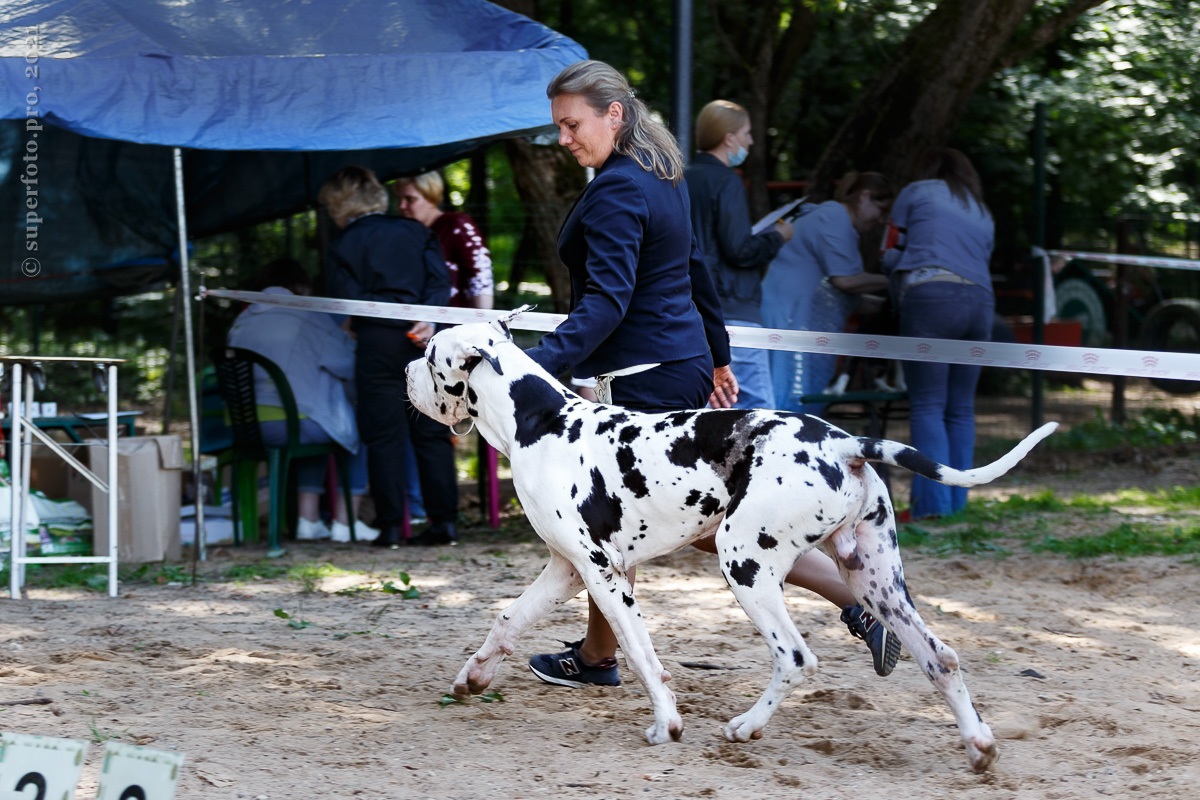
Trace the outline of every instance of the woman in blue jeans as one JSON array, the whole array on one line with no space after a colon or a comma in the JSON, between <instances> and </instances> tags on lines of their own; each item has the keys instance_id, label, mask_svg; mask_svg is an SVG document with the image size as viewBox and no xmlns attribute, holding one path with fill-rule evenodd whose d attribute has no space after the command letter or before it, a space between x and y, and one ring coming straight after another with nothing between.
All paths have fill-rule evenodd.
<instances>
[{"instance_id":1,"label":"woman in blue jeans","mask_svg":"<svg viewBox=\"0 0 1200 800\"><path fill-rule=\"evenodd\" d=\"M964 154L951 148L928 148L919 159L914 181L901 192L892 211L892 222L900 231L899 245L884 255L884 268L892 273L892 289L898 296L901 335L906 337L990 341L994 302L988 266L993 246L994 222L983 200L980 177ZM972 468L975 435L974 398L980 371L978 366L928 362L903 362L910 398L912 444L931 458L960 470ZM915 476L912 491L912 517L917 518L951 514L966 506L967 489L951 487Z\"/></svg>"}]
</instances>

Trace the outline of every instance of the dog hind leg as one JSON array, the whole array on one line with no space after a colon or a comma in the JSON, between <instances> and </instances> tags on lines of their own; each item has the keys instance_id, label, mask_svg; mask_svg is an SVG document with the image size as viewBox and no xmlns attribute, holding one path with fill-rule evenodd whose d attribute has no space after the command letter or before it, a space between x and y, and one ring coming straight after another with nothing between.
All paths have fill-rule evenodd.
<instances>
[{"instance_id":1,"label":"dog hind leg","mask_svg":"<svg viewBox=\"0 0 1200 800\"><path fill-rule=\"evenodd\" d=\"M896 636L946 700L955 718L972 767L978 772L986 770L998 755L994 736L974 707L960 672L958 655L929 630L914 606L906 586L897 542L894 514L883 483L873 470L865 469L864 473L870 502L864 507L872 510L861 520L836 532L824 545L828 553L837 561L845 582L862 604L869 611Z\"/></svg>"},{"instance_id":2,"label":"dog hind leg","mask_svg":"<svg viewBox=\"0 0 1200 800\"><path fill-rule=\"evenodd\" d=\"M488 687L505 657L512 654L516 641L529 627L544 617L556 606L575 596L583 587L583 582L574 566L564 557L552 550L551 559L537 579L506 609L500 613L484 643L478 651L470 657L455 679L451 694L460 700L482 692Z\"/></svg>"}]
</instances>

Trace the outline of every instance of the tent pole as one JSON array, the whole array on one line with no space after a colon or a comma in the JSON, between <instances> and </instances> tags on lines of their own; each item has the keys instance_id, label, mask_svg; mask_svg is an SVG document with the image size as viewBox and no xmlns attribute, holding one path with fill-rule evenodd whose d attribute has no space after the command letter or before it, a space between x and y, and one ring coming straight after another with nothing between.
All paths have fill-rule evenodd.
<instances>
[{"instance_id":1,"label":"tent pole","mask_svg":"<svg viewBox=\"0 0 1200 800\"><path fill-rule=\"evenodd\" d=\"M192 319L192 300L190 287L187 243L186 212L184 195L182 155L180 147L173 149L177 210L178 214L180 279L179 290L183 293L182 306L184 314L185 356L191 435L191 447L193 467L193 484L196 488L195 517L195 539L192 551L193 579L194 581L196 560L207 560L200 459L200 432L196 380L195 347Z\"/></svg>"}]
</instances>

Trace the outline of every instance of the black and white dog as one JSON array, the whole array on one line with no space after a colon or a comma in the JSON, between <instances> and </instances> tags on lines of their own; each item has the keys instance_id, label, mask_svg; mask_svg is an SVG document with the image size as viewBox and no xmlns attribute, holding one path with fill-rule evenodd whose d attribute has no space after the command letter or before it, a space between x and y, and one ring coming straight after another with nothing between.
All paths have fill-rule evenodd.
<instances>
[{"instance_id":1,"label":"black and white dog","mask_svg":"<svg viewBox=\"0 0 1200 800\"><path fill-rule=\"evenodd\" d=\"M904 581L892 504L870 461L884 462L954 486L977 486L1005 473L1057 427L1048 423L992 465L962 472L937 464L914 449L892 441L854 437L816 417L771 411L707 410L646 414L580 400L526 356L501 323L463 325L435 334L422 358L406 368L411 402L422 412L449 425L473 419L486 440L510 459L515 487L528 519L552 552L549 563L530 587L500 615L482 647L468 660L454 681L453 692L458 698L485 691L522 632L585 587L611 624L627 661L653 700L654 719L645 736L653 744L680 738L683 728L666 671L654 651L626 570L714 533L722 572L738 601L768 643L774 662L770 683L757 703L723 727L727 741L757 739L777 708L803 677L814 675L818 663L789 616L782 591L783 579L799 556L817 545L838 563L843 578L861 604L897 636L952 708L972 766L982 772L997 756L996 740L973 706L961 676L957 655L928 629L914 607Z\"/></svg>"}]
</instances>

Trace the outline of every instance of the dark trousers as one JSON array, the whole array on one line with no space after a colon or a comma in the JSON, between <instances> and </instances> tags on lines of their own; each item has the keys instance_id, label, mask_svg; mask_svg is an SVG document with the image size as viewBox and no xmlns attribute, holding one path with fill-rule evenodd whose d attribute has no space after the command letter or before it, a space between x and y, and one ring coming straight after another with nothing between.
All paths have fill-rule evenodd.
<instances>
[{"instance_id":1,"label":"dark trousers","mask_svg":"<svg viewBox=\"0 0 1200 800\"><path fill-rule=\"evenodd\" d=\"M358 424L361 441L368 446L368 468L371 494L376 510L374 524L378 527L401 524L404 516L406 464L402 445L406 438L412 443L427 516L433 525L455 521L458 503L456 469L449 427L420 413L408 402L404 367L424 354L407 338L405 329L363 324L358 331L355 373L358 402Z\"/></svg>"}]
</instances>

